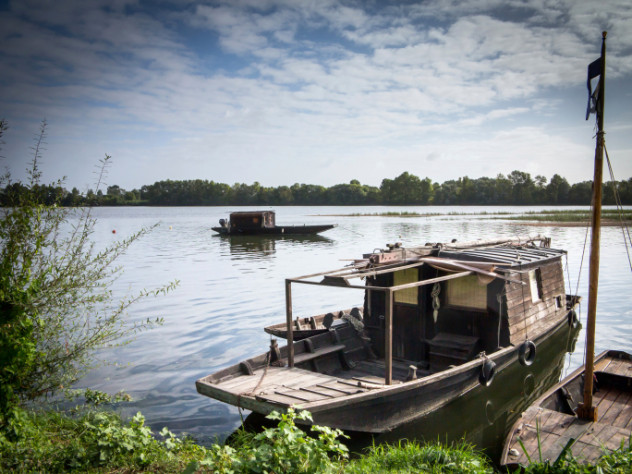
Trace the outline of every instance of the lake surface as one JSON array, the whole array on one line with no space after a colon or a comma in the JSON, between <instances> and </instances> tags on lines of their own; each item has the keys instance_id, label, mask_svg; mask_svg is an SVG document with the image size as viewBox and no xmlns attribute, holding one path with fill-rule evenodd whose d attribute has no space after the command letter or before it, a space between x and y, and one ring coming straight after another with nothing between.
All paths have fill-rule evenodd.
<instances>
[{"instance_id":1,"label":"lake surface","mask_svg":"<svg viewBox=\"0 0 632 474\"><path fill-rule=\"evenodd\" d=\"M517 207L403 207L283 207L275 209L277 225L337 223L337 227L316 237L304 238L219 237L210 229L238 207L132 208L97 208L94 215L98 219L93 238L99 247L128 236L141 228L161 222L155 230L135 243L118 262L125 270L114 289L115 294L121 296L179 280L180 286L168 295L144 300L130 309L129 318L135 321L157 316L164 316L164 326L139 334L130 345L100 352L99 358L112 364L97 368L77 385L113 393L124 389L136 400L122 409L126 416L140 410L155 430L165 426L177 433L190 432L202 443L224 438L241 424L241 415L236 408L197 394L195 380L268 349L270 337L261 328L285 320L284 279L344 267L352 259L396 241L410 247L428 242L463 241L542 233L552 238L552 247L567 249L567 292L584 296L580 317L584 326L587 306L588 244L580 276L580 264L587 231L585 227L529 226L491 213L546 209ZM602 229L602 243L596 345L597 352L610 348L632 351L632 276L621 229L616 226ZM293 290L294 316L307 316L320 313L324 303L350 307L362 301L362 292L315 288L307 285L294 285ZM574 353L566 357L562 376L583 363L584 334L582 330ZM402 217L348 216L353 213L401 212L453 214L440 216L406 218ZM466 215L483 212L488 215Z\"/></svg>"}]
</instances>

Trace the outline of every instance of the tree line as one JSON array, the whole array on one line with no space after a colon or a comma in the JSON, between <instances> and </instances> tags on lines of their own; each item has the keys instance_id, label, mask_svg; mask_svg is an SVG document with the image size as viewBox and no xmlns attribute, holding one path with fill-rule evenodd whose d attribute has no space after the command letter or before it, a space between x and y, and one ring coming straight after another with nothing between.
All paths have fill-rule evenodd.
<instances>
[{"instance_id":1,"label":"tree line","mask_svg":"<svg viewBox=\"0 0 632 474\"><path fill-rule=\"evenodd\" d=\"M58 203L67 207L91 205L104 206L133 205L171 206L326 205L590 205L592 193L592 181L584 181L572 184L556 173L550 180L540 174L532 178L529 173L516 170L507 175L499 174L494 178L484 177L473 179L466 176L440 183L405 172L393 179L383 179L379 187L361 184L358 180L352 180L347 184L339 184L329 187L310 184L294 184L290 186L266 187L256 182L252 184L236 183L232 185L206 180L163 180L128 191L117 185L108 186L106 192L89 190L83 194L76 187L69 191L60 184L38 184L35 189L44 203ZM604 183L603 204L616 204L615 190L623 204L632 204L632 179ZM26 189L22 183L12 183L5 186L0 193L0 204L4 206Z\"/></svg>"}]
</instances>

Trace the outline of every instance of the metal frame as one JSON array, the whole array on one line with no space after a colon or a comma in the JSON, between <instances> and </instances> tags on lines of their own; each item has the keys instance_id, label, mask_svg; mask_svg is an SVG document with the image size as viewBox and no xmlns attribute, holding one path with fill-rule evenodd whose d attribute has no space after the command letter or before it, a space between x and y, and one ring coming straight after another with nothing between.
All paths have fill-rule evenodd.
<instances>
[{"instance_id":1,"label":"metal frame","mask_svg":"<svg viewBox=\"0 0 632 474\"><path fill-rule=\"evenodd\" d=\"M286 314L288 349L288 367L294 367L293 326L292 298L291 287L292 283L338 287L375 291L383 291L386 295L385 322L385 385L392 385L392 341L394 293L400 290L432 284L439 282L463 277L475 273L474 271L465 271L411 283L388 287L378 286L355 285L349 284L348 279L357 278L395 272L404 269L419 267L425 264L422 260L402 265L402 263L387 265L378 269L360 270L356 267L352 269L346 268L285 279ZM324 276L323 280L319 282L306 280L320 276Z\"/></svg>"}]
</instances>

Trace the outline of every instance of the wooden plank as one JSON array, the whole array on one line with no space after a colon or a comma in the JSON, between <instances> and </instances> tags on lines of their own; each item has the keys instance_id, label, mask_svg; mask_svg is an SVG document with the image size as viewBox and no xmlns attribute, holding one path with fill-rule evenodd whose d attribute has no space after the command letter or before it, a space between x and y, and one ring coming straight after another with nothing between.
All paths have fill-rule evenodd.
<instances>
[{"instance_id":1,"label":"wooden plank","mask_svg":"<svg viewBox=\"0 0 632 474\"><path fill-rule=\"evenodd\" d=\"M616 419L613 421L613 425L622 428L629 430L632 430L632 394L628 394L628 398L625 401L625 406L620 409Z\"/></svg>"},{"instance_id":2,"label":"wooden plank","mask_svg":"<svg viewBox=\"0 0 632 474\"><path fill-rule=\"evenodd\" d=\"M354 390L350 389L347 385L345 388L335 387L331 386L334 384L317 384L316 386L339 392L343 394L349 395L359 393L365 391L363 390ZM339 385L337 380L335 384Z\"/></svg>"},{"instance_id":3,"label":"wooden plank","mask_svg":"<svg viewBox=\"0 0 632 474\"><path fill-rule=\"evenodd\" d=\"M346 346L343 344L337 344L316 349L312 352L304 352L295 354L294 359L294 363L295 365L309 361L343 350Z\"/></svg>"},{"instance_id":4,"label":"wooden plank","mask_svg":"<svg viewBox=\"0 0 632 474\"><path fill-rule=\"evenodd\" d=\"M300 405L299 401L293 398L287 397L279 394L273 393L275 394L256 395L256 399L260 401L269 402L281 405L287 407L293 406Z\"/></svg>"},{"instance_id":5,"label":"wooden plank","mask_svg":"<svg viewBox=\"0 0 632 474\"><path fill-rule=\"evenodd\" d=\"M596 397L602 392L601 388L596 394L593 395L594 405L597 406L599 418L598 420L600 423L612 425L616 419L623 406L620 402L616 403L619 398L626 398L626 394L616 389L613 388L606 391L605 392L602 397Z\"/></svg>"},{"instance_id":6,"label":"wooden plank","mask_svg":"<svg viewBox=\"0 0 632 474\"><path fill-rule=\"evenodd\" d=\"M274 391L275 395L276 394L296 399L303 402L312 402L326 399L331 397L324 395L302 390L302 388L296 389L288 389L284 387Z\"/></svg>"},{"instance_id":7,"label":"wooden plank","mask_svg":"<svg viewBox=\"0 0 632 474\"><path fill-rule=\"evenodd\" d=\"M595 364L595 371L607 372L611 373L608 369L609 365L613 362L613 359L609 357L604 357Z\"/></svg>"},{"instance_id":8,"label":"wooden plank","mask_svg":"<svg viewBox=\"0 0 632 474\"><path fill-rule=\"evenodd\" d=\"M312 385L311 387L302 387L301 390L309 392L320 395L327 398L335 398L341 396L341 392L334 392L330 390L329 389L329 393L326 392L324 388L320 388L317 390L315 390Z\"/></svg>"},{"instance_id":9,"label":"wooden plank","mask_svg":"<svg viewBox=\"0 0 632 474\"><path fill-rule=\"evenodd\" d=\"M542 428L554 412L553 411L539 408L534 417L524 422L522 426L522 431L519 436L527 452L532 459L539 459L538 450L538 432L542 440Z\"/></svg>"},{"instance_id":10,"label":"wooden plank","mask_svg":"<svg viewBox=\"0 0 632 474\"><path fill-rule=\"evenodd\" d=\"M618 375L627 376L627 369L631 362L625 360L619 359L611 359L611 363L609 364L607 372L612 373Z\"/></svg>"},{"instance_id":11,"label":"wooden plank","mask_svg":"<svg viewBox=\"0 0 632 474\"><path fill-rule=\"evenodd\" d=\"M565 415L565 417L561 423L555 441L542 442L543 458L555 461L559 456L571 439L576 440L580 438L590 427L590 423L586 423L570 415Z\"/></svg>"}]
</instances>

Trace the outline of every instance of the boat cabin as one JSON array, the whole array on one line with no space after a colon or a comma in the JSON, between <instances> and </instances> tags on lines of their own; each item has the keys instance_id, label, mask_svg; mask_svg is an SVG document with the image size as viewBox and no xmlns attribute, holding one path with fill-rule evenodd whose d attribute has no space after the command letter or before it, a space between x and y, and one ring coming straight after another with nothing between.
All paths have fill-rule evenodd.
<instances>
[{"instance_id":1,"label":"boat cabin","mask_svg":"<svg viewBox=\"0 0 632 474\"><path fill-rule=\"evenodd\" d=\"M431 245L414 249L405 249L395 243L385 250L368 254L351 269L343 269L288 280L288 314L291 315L291 292L289 285L299 283L326 285L364 290L363 324L364 334L377 358L385 360L385 383L392 383L392 360L405 362L432 373L473 360L483 352L490 354L502 348L521 343L553 325L568 313L563 273L562 258L567 252L542 246L526 245L478 246L454 243ZM356 284L361 280L366 280L364 285ZM290 334L288 347L292 347Z\"/></svg>"},{"instance_id":2,"label":"boat cabin","mask_svg":"<svg viewBox=\"0 0 632 474\"><path fill-rule=\"evenodd\" d=\"M267 228L275 228L275 212L267 210L268 211L256 211L234 212L230 214L229 226L233 230L239 229L242 230L251 230Z\"/></svg>"}]
</instances>

